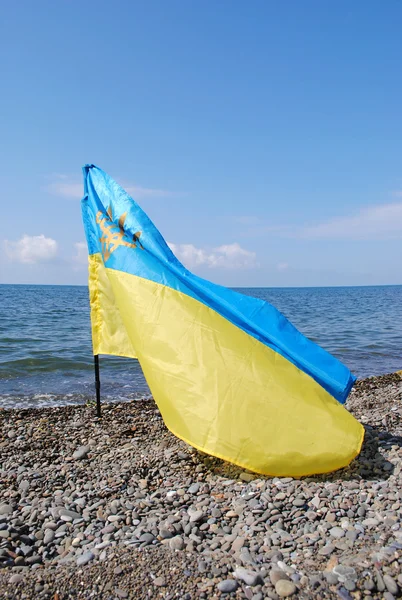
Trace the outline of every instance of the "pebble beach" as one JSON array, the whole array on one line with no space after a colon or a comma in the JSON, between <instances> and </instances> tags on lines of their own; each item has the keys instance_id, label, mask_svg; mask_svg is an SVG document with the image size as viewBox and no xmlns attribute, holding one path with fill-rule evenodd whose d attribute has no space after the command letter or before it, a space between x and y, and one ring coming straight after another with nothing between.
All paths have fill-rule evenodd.
<instances>
[{"instance_id":1,"label":"pebble beach","mask_svg":"<svg viewBox=\"0 0 402 600\"><path fill-rule=\"evenodd\" d=\"M97 421L93 405L0 411L0 597L62 600L70 598L135 599L239 598L250 600L290 598L393 599L402 595L402 424L402 378L398 373L357 381L346 406L365 426L365 439L361 454L349 467L328 475L299 478L264 478L194 450L168 432L152 399L103 406L103 418Z\"/></svg>"}]
</instances>

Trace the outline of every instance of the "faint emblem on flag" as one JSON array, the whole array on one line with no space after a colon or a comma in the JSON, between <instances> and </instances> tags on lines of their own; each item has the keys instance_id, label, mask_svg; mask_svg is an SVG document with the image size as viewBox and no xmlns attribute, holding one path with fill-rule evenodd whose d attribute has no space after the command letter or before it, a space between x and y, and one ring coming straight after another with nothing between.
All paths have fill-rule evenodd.
<instances>
[{"instance_id":1,"label":"faint emblem on flag","mask_svg":"<svg viewBox=\"0 0 402 600\"><path fill-rule=\"evenodd\" d=\"M100 228L102 233L99 239L101 243L104 259L106 262L111 255L119 246L123 246L131 248L137 248L138 245L141 249L144 249L139 239L141 235L140 231L136 232L131 239L129 235L125 231L124 226L127 214L127 212L123 213L118 219L117 224L113 218L112 209L110 205L106 215L100 211L97 212L96 217L96 221Z\"/></svg>"}]
</instances>

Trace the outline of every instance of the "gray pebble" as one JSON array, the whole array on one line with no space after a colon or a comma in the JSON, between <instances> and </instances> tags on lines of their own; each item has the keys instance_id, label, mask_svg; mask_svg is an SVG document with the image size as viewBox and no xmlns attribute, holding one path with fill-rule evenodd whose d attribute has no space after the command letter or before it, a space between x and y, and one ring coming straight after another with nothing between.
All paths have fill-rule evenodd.
<instances>
[{"instance_id":1,"label":"gray pebble","mask_svg":"<svg viewBox=\"0 0 402 600\"><path fill-rule=\"evenodd\" d=\"M45 545L49 544L53 542L55 538L55 532L51 529L46 529L45 532L43 540L43 542Z\"/></svg>"},{"instance_id":2,"label":"gray pebble","mask_svg":"<svg viewBox=\"0 0 402 600\"><path fill-rule=\"evenodd\" d=\"M195 523L201 520L204 516L204 515L203 511L199 510L192 512L189 513L190 519L190 523Z\"/></svg>"},{"instance_id":3,"label":"gray pebble","mask_svg":"<svg viewBox=\"0 0 402 600\"><path fill-rule=\"evenodd\" d=\"M95 557L95 555L90 551L84 553L78 557L76 562L77 564L77 566L82 566L92 561Z\"/></svg>"},{"instance_id":4,"label":"gray pebble","mask_svg":"<svg viewBox=\"0 0 402 600\"><path fill-rule=\"evenodd\" d=\"M23 575L19 574L13 574L9 580L9 583L13 584L17 584L23 582L24 580L24 579Z\"/></svg>"},{"instance_id":5,"label":"gray pebble","mask_svg":"<svg viewBox=\"0 0 402 600\"><path fill-rule=\"evenodd\" d=\"M351 580L345 580L343 584L346 590L354 592L356 588L356 584L355 581Z\"/></svg>"},{"instance_id":6,"label":"gray pebble","mask_svg":"<svg viewBox=\"0 0 402 600\"><path fill-rule=\"evenodd\" d=\"M1 503L0 506L0 515L5 515L9 514L13 512L12 506L10 504L6 503Z\"/></svg>"},{"instance_id":7,"label":"gray pebble","mask_svg":"<svg viewBox=\"0 0 402 600\"><path fill-rule=\"evenodd\" d=\"M345 536L345 531L340 527L336 527L338 526L331 528L329 532L331 536L337 539L339 539Z\"/></svg>"},{"instance_id":8,"label":"gray pebble","mask_svg":"<svg viewBox=\"0 0 402 600\"><path fill-rule=\"evenodd\" d=\"M79 460L85 458L90 451L91 450L90 446L80 446L72 455L75 460Z\"/></svg>"},{"instance_id":9,"label":"gray pebble","mask_svg":"<svg viewBox=\"0 0 402 600\"><path fill-rule=\"evenodd\" d=\"M151 544L154 540L155 538L153 534L149 533L144 533L139 537L140 542L144 542L147 544Z\"/></svg>"},{"instance_id":10,"label":"gray pebble","mask_svg":"<svg viewBox=\"0 0 402 600\"><path fill-rule=\"evenodd\" d=\"M259 583L263 583L260 574L253 571L248 570L242 567L238 567L234 572L234 576L238 579L242 580L243 582L252 587L258 585Z\"/></svg>"},{"instance_id":11,"label":"gray pebble","mask_svg":"<svg viewBox=\"0 0 402 600\"><path fill-rule=\"evenodd\" d=\"M271 583L275 586L278 581L283 580L289 580L289 576L280 569L275 568L270 571L269 576Z\"/></svg>"},{"instance_id":12,"label":"gray pebble","mask_svg":"<svg viewBox=\"0 0 402 600\"><path fill-rule=\"evenodd\" d=\"M217 586L219 591L223 593L230 593L235 592L238 587L238 585L237 581L230 579L228 579L223 581L219 582Z\"/></svg>"},{"instance_id":13,"label":"gray pebble","mask_svg":"<svg viewBox=\"0 0 402 600\"><path fill-rule=\"evenodd\" d=\"M344 587L340 587L337 591L337 593L338 597L342 600L353 600L352 596L349 593Z\"/></svg>"},{"instance_id":14,"label":"gray pebble","mask_svg":"<svg viewBox=\"0 0 402 600\"><path fill-rule=\"evenodd\" d=\"M385 585L387 589L391 594L396 595L398 594L398 586L394 579L390 576L388 575L384 575L383 578Z\"/></svg>"},{"instance_id":15,"label":"gray pebble","mask_svg":"<svg viewBox=\"0 0 402 600\"><path fill-rule=\"evenodd\" d=\"M347 566L340 564L337 565L333 567L333 573L337 575L339 579L339 581L343 582L348 580L351 581L355 581L357 577L356 571L353 567Z\"/></svg>"},{"instance_id":16,"label":"gray pebble","mask_svg":"<svg viewBox=\"0 0 402 600\"><path fill-rule=\"evenodd\" d=\"M318 550L318 554L322 555L323 556L327 556L334 552L335 548L332 544L328 544Z\"/></svg>"},{"instance_id":17,"label":"gray pebble","mask_svg":"<svg viewBox=\"0 0 402 600\"><path fill-rule=\"evenodd\" d=\"M296 586L293 582L285 580L282 579L277 582L275 586L275 590L279 597L284 598L292 596L297 590Z\"/></svg>"},{"instance_id":18,"label":"gray pebble","mask_svg":"<svg viewBox=\"0 0 402 600\"><path fill-rule=\"evenodd\" d=\"M193 484L188 488L188 493L191 494L197 494L200 488L201 483L197 482Z\"/></svg>"},{"instance_id":19,"label":"gray pebble","mask_svg":"<svg viewBox=\"0 0 402 600\"><path fill-rule=\"evenodd\" d=\"M184 549L185 544L183 538L180 536L173 536L169 541L169 546L171 550L176 550L180 551Z\"/></svg>"},{"instance_id":20,"label":"gray pebble","mask_svg":"<svg viewBox=\"0 0 402 600\"><path fill-rule=\"evenodd\" d=\"M338 576L331 572L324 572L324 576L326 580L329 585L334 585L338 583Z\"/></svg>"}]
</instances>

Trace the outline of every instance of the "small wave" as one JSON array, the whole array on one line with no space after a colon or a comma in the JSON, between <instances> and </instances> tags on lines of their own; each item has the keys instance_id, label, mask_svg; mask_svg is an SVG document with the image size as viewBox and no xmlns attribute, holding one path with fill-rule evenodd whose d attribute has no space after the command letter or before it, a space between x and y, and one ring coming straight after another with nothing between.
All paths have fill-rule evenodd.
<instances>
[{"instance_id":1,"label":"small wave","mask_svg":"<svg viewBox=\"0 0 402 600\"><path fill-rule=\"evenodd\" d=\"M78 405L83 405L89 403L94 403L95 399L94 395L82 394L47 394L15 395L0 395L0 408L5 409L19 409L52 407ZM149 400L153 397L149 394L139 393L132 393L124 395L113 395L107 394L101 397L101 404L109 404L125 402L130 402L144 400Z\"/></svg>"},{"instance_id":2,"label":"small wave","mask_svg":"<svg viewBox=\"0 0 402 600\"><path fill-rule=\"evenodd\" d=\"M45 357L39 358L28 358L18 359L11 361L2 362L0 366L0 379L6 379L31 372L34 373L45 373L58 371L62 372L73 371L87 371L93 369L93 365L88 361L80 361L49 356Z\"/></svg>"}]
</instances>

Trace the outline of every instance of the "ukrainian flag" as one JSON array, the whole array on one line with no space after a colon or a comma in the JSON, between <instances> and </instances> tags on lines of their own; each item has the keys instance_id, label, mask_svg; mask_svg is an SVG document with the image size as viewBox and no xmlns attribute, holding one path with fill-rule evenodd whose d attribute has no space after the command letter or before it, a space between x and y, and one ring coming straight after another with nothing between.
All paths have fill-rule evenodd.
<instances>
[{"instance_id":1,"label":"ukrainian flag","mask_svg":"<svg viewBox=\"0 0 402 600\"><path fill-rule=\"evenodd\" d=\"M192 274L177 260L152 222L136 203L111 177L93 164L83 167L84 180L83 217L89 252L89 286L94 354L108 354L138 358L152 394L170 431L195 448L261 474L280 476L298 476L328 472L344 467L359 453L365 430L343 406L354 381L351 372L336 359L297 331L285 317L267 302L240 294L202 279Z\"/></svg>"}]
</instances>

